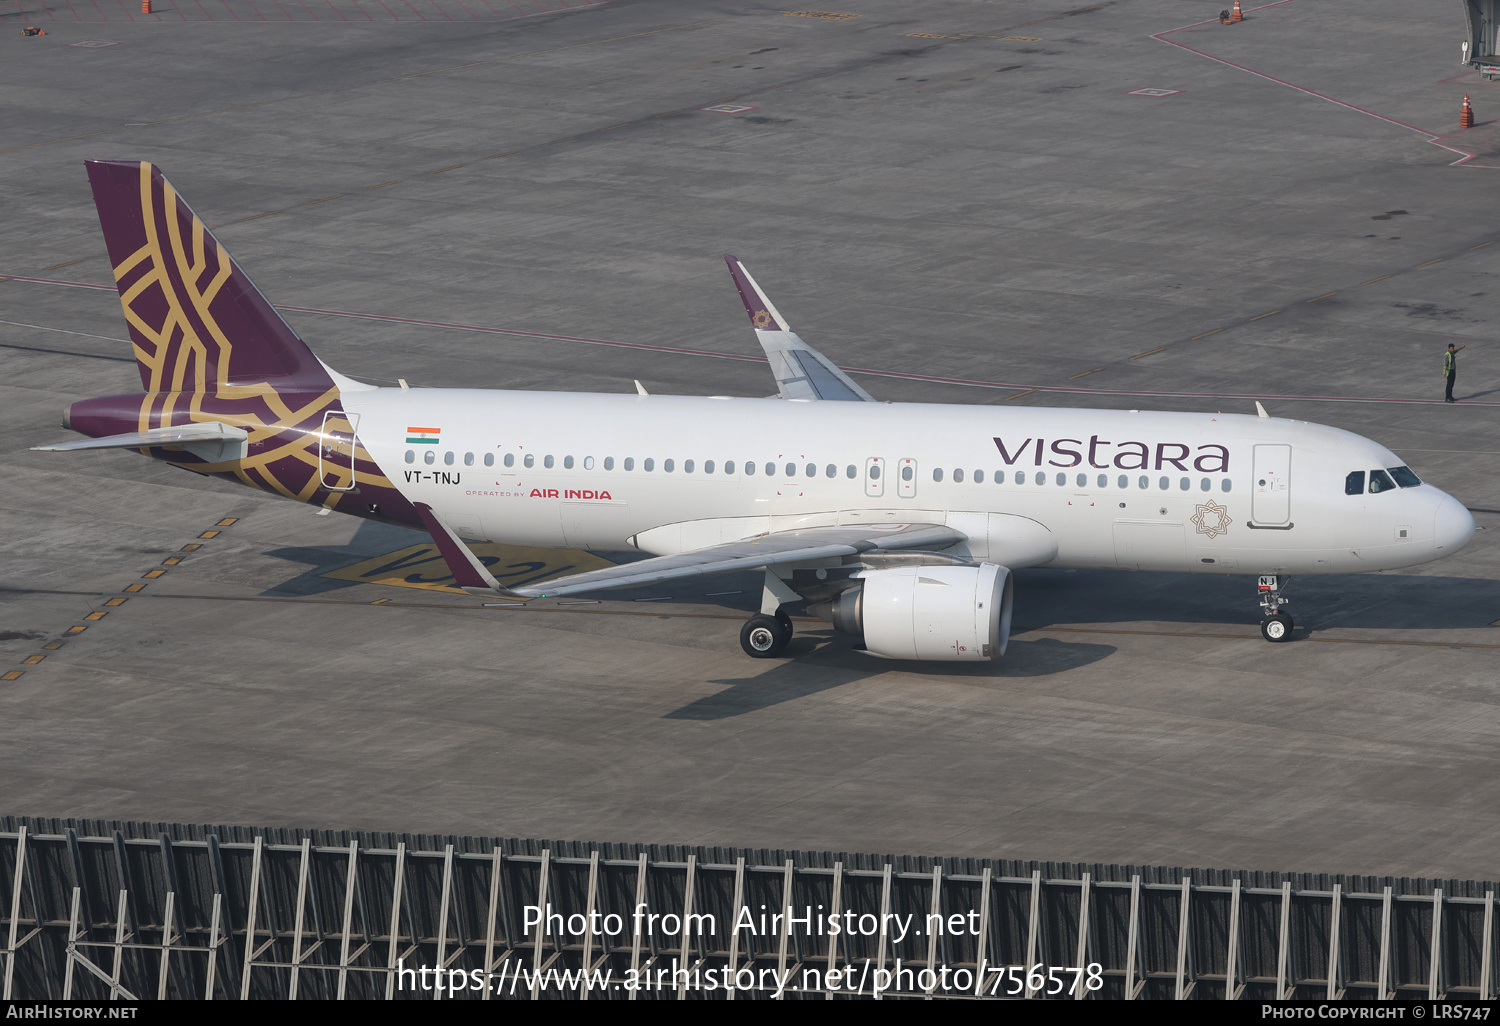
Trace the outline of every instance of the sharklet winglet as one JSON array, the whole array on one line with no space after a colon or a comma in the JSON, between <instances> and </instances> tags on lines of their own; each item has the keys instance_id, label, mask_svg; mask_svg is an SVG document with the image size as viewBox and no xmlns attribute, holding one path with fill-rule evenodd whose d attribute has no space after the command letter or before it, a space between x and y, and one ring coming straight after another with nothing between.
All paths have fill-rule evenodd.
<instances>
[{"instance_id":1,"label":"sharklet winglet","mask_svg":"<svg viewBox=\"0 0 1500 1026\"><path fill-rule=\"evenodd\" d=\"M414 506L459 587L472 594L484 595L494 593L506 595L512 594L498 582L472 552L437 516L430 505L417 501Z\"/></svg>"}]
</instances>

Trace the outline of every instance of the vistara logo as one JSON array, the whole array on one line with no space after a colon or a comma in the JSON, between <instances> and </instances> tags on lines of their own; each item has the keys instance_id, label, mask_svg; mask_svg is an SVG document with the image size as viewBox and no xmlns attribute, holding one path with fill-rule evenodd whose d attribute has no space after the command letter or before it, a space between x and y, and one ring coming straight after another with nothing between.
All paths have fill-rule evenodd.
<instances>
[{"instance_id":1,"label":"vistara logo","mask_svg":"<svg viewBox=\"0 0 1500 1026\"><path fill-rule=\"evenodd\" d=\"M768 311L763 309L756 310L752 317L752 322L755 328L764 330L768 329L772 326L773 320Z\"/></svg>"},{"instance_id":2,"label":"vistara logo","mask_svg":"<svg viewBox=\"0 0 1500 1026\"><path fill-rule=\"evenodd\" d=\"M1227 512L1227 507L1212 500L1207 502L1195 506L1196 513L1190 518L1196 529L1197 533L1205 535L1211 539L1226 533L1233 522Z\"/></svg>"}]
</instances>

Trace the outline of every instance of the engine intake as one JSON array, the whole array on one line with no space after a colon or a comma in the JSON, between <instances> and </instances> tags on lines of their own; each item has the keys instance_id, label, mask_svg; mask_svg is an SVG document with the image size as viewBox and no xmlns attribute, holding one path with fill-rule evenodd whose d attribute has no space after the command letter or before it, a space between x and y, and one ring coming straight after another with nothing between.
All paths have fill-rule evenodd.
<instances>
[{"instance_id":1,"label":"engine intake","mask_svg":"<svg viewBox=\"0 0 1500 1026\"><path fill-rule=\"evenodd\" d=\"M882 658L939 661L987 661L1002 657L1008 644L1013 602L1013 580L1007 567L983 562L976 566L910 566L864 572L860 585L842 592L831 601L808 606L808 612L829 619L839 631L863 637L866 652Z\"/></svg>"}]
</instances>

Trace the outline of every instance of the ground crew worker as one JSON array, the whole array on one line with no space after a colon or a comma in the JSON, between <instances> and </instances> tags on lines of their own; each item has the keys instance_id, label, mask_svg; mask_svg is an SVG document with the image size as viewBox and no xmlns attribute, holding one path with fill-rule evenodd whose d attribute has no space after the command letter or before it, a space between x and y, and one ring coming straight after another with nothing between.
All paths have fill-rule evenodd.
<instances>
[{"instance_id":1,"label":"ground crew worker","mask_svg":"<svg viewBox=\"0 0 1500 1026\"><path fill-rule=\"evenodd\" d=\"M1454 343L1449 343L1444 361L1446 385L1445 402L1452 403L1456 401L1453 396L1453 391L1456 375L1456 354L1467 345L1455 347Z\"/></svg>"}]
</instances>

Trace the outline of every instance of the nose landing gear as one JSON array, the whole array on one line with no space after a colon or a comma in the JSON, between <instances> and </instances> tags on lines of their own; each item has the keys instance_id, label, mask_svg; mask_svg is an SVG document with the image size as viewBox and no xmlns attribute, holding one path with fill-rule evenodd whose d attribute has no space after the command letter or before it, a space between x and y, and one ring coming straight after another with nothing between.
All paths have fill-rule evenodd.
<instances>
[{"instance_id":1,"label":"nose landing gear","mask_svg":"<svg viewBox=\"0 0 1500 1026\"><path fill-rule=\"evenodd\" d=\"M745 622L740 633L740 642L745 653L754 658L773 658L779 656L792 638L793 627L790 617L783 611L778 609L774 616L758 613Z\"/></svg>"},{"instance_id":2,"label":"nose landing gear","mask_svg":"<svg viewBox=\"0 0 1500 1026\"><path fill-rule=\"evenodd\" d=\"M1285 642L1291 639L1294 623L1290 615L1279 610L1290 601L1280 594L1281 590L1290 580L1289 575L1260 575L1258 586L1263 617L1260 626L1262 636L1269 642Z\"/></svg>"}]
</instances>

